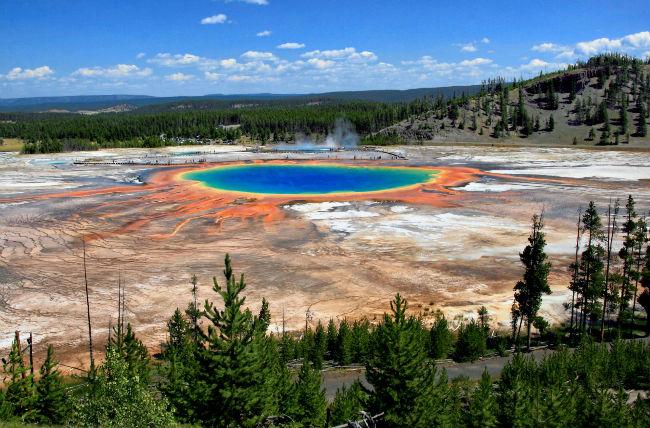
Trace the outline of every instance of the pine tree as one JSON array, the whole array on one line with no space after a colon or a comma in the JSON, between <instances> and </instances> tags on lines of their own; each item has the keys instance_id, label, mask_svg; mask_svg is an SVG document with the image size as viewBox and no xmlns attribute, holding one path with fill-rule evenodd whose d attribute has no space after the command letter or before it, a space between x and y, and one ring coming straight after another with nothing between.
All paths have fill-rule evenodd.
<instances>
[{"instance_id":1,"label":"pine tree","mask_svg":"<svg viewBox=\"0 0 650 428\"><path fill-rule=\"evenodd\" d=\"M627 111L628 106L627 103L627 95L623 93L622 97L619 115L620 119L620 129L619 134L624 135L628 132L629 124L629 119Z\"/></svg>"},{"instance_id":2,"label":"pine tree","mask_svg":"<svg viewBox=\"0 0 650 428\"><path fill-rule=\"evenodd\" d=\"M419 320L406 314L407 303L398 293L395 300L391 302L392 315L385 314L382 322L373 332L369 359L366 365L366 377L372 388L370 395L370 409L374 414L384 412L383 424L389 427L415 427L452 426L458 424L456 404L447 382L447 377L443 374L436 379L436 371L432 361L428 358L423 337L423 328Z\"/></svg>"},{"instance_id":3,"label":"pine tree","mask_svg":"<svg viewBox=\"0 0 650 428\"><path fill-rule=\"evenodd\" d=\"M350 328L348 323L345 319L340 323L337 337L336 360L340 365L348 365L352 363L353 353L353 349L352 336Z\"/></svg>"},{"instance_id":4,"label":"pine tree","mask_svg":"<svg viewBox=\"0 0 650 428\"><path fill-rule=\"evenodd\" d=\"M328 323L327 332L327 348L329 355L330 360L336 358L337 345L337 341L338 331L333 319L330 319Z\"/></svg>"},{"instance_id":5,"label":"pine tree","mask_svg":"<svg viewBox=\"0 0 650 428\"><path fill-rule=\"evenodd\" d=\"M199 423L197 412L198 404L203 392L203 386L198 381L200 368L197 360L198 346L194 341L194 330L192 325L185 319L178 308L167 323L168 333L168 339L163 348L162 357L165 364L160 366L161 378L159 389L168 400L175 411L176 418L181 422L188 423Z\"/></svg>"},{"instance_id":6,"label":"pine tree","mask_svg":"<svg viewBox=\"0 0 650 428\"><path fill-rule=\"evenodd\" d=\"M321 387L322 378L320 373L306 361L304 361L295 384L295 406L290 410L288 414L293 421L304 427L320 427L324 426L326 415L326 409L327 405L324 391Z\"/></svg>"},{"instance_id":7,"label":"pine tree","mask_svg":"<svg viewBox=\"0 0 650 428\"><path fill-rule=\"evenodd\" d=\"M128 323L126 329L123 330L119 325L114 328L114 333L107 344L107 348L112 348L123 357L128 366L129 370L133 376L138 376L144 381L148 381L150 374L150 358L146 347L136 336L130 323Z\"/></svg>"},{"instance_id":8,"label":"pine tree","mask_svg":"<svg viewBox=\"0 0 650 428\"><path fill-rule=\"evenodd\" d=\"M5 386L4 395L4 404L11 415L18 418L23 421L27 422L35 420L37 416L36 407L36 403L38 398L33 377L28 367L25 366L18 340L13 340L8 359L2 358L4 378L3 381Z\"/></svg>"},{"instance_id":9,"label":"pine tree","mask_svg":"<svg viewBox=\"0 0 650 428\"><path fill-rule=\"evenodd\" d=\"M468 427L485 428L489 428L498 426L497 413L498 415L498 405L490 376L485 369L478 385L469 398L469 403L467 407L465 420Z\"/></svg>"},{"instance_id":10,"label":"pine tree","mask_svg":"<svg viewBox=\"0 0 650 428\"><path fill-rule=\"evenodd\" d=\"M593 141L595 138L595 133L594 128L591 128L588 135L587 140L589 141Z\"/></svg>"},{"instance_id":11,"label":"pine tree","mask_svg":"<svg viewBox=\"0 0 650 428\"><path fill-rule=\"evenodd\" d=\"M580 272L580 277L579 281L580 287L579 305L581 309L581 327L584 331L587 326L587 316L597 320L600 310L598 302L599 297L603 295L604 279L604 265L603 260L605 252L601 244L604 235L602 231L602 224L594 203L591 200L588 207L584 212L582 220L582 232L586 234L587 238L587 246L582 254L579 268Z\"/></svg>"},{"instance_id":12,"label":"pine tree","mask_svg":"<svg viewBox=\"0 0 650 428\"><path fill-rule=\"evenodd\" d=\"M459 330L455 348L454 360L461 362L475 361L485 354L487 346L487 334L486 330L472 319L470 322L462 325Z\"/></svg>"},{"instance_id":13,"label":"pine tree","mask_svg":"<svg viewBox=\"0 0 650 428\"><path fill-rule=\"evenodd\" d=\"M635 240L637 225L636 219L637 215L635 209L635 202L631 194L629 195L626 205L626 219L622 231L624 235L623 245L618 254L623 263L621 278L621 291L619 305L618 323L620 328L623 312L629 303L632 291L632 280L635 276L634 253Z\"/></svg>"},{"instance_id":14,"label":"pine tree","mask_svg":"<svg viewBox=\"0 0 650 428\"><path fill-rule=\"evenodd\" d=\"M58 425L62 425L69 416L69 412L71 409L70 402L64 390L62 377L57 369L58 362L54 358L53 346L48 346L46 359L40 369L39 374L39 378L36 384L36 389L37 397L35 407L38 422L43 424Z\"/></svg>"},{"instance_id":15,"label":"pine tree","mask_svg":"<svg viewBox=\"0 0 650 428\"><path fill-rule=\"evenodd\" d=\"M524 269L523 279L516 284L514 288L515 293L514 298L520 313L517 337L518 340L521 325L525 320L527 328L527 347L530 348L530 341L531 327L541 306L543 295L552 293L548 284L548 276L550 269L550 264L544 249L546 244L545 239L545 235L542 231L544 226L543 219L543 215L534 215L533 218L532 232L528 239L529 243L520 255L520 259Z\"/></svg>"},{"instance_id":16,"label":"pine tree","mask_svg":"<svg viewBox=\"0 0 650 428\"><path fill-rule=\"evenodd\" d=\"M368 394L367 394L358 380L347 387L344 385L338 390L330 407L330 413L331 417L329 421L329 426L344 424L349 421L356 420L359 416L360 412L367 409Z\"/></svg>"},{"instance_id":17,"label":"pine tree","mask_svg":"<svg viewBox=\"0 0 650 428\"><path fill-rule=\"evenodd\" d=\"M310 356L310 360L316 370L321 370L323 366L324 356L327 349L327 337L324 329L322 324L319 319L315 332L312 351Z\"/></svg>"},{"instance_id":18,"label":"pine tree","mask_svg":"<svg viewBox=\"0 0 650 428\"><path fill-rule=\"evenodd\" d=\"M641 103L639 109L639 114L637 120L637 135L641 137L646 137L647 135L647 127L646 114L646 110L643 103Z\"/></svg>"},{"instance_id":19,"label":"pine tree","mask_svg":"<svg viewBox=\"0 0 650 428\"><path fill-rule=\"evenodd\" d=\"M551 132L554 130L555 126L555 121L553 115L550 115L549 120L548 118L547 129L550 133Z\"/></svg>"},{"instance_id":20,"label":"pine tree","mask_svg":"<svg viewBox=\"0 0 650 428\"><path fill-rule=\"evenodd\" d=\"M265 355L262 351L270 351L260 334L261 326L265 321L253 316L249 309L244 309L245 297L241 296L246 287L243 274L238 281L233 274L230 257L226 254L224 274L226 286L222 288L214 277L213 289L223 300L225 307L221 310L215 307L213 303L206 301L203 316L209 321L207 333L203 333L207 346L201 353L201 371L200 381L206 385L208 391L202 401L201 418L205 424L220 426L255 426L265 420L267 416L277 414L278 409L274 375L276 369L265 363Z\"/></svg>"},{"instance_id":21,"label":"pine tree","mask_svg":"<svg viewBox=\"0 0 650 428\"><path fill-rule=\"evenodd\" d=\"M633 260L631 272L634 275L629 275L634 279L632 307L632 323L634 326L635 318L635 311L637 300L639 283L645 275L642 268L643 264L643 254L645 249L646 257L649 257L650 249L646 249L646 245L649 239L648 232L648 228L645 216L641 216L636 223L636 232L634 236L633 255Z\"/></svg>"},{"instance_id":22,"label":"pine tree","mask_svg":"<svg viewBox=\"0 0 650 428\"><path fill-rule=\"evenodd\" d=\"M430 330L429 343L429 353L432 359L440 359L447 358L450 352L453 342L453 336L451 331L449 330L447 321L445 317L441 315L441 317L436 318Z\"/></svg>"}]
</instances>

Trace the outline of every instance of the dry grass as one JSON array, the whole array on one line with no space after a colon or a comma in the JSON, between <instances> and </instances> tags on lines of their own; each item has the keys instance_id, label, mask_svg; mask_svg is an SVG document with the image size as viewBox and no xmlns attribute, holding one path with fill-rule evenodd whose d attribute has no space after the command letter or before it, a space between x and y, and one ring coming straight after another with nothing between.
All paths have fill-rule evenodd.
<instances>
[{"instance_id":1,"label":"dry grass","mask_svg":"<svg viewBox=\"0 0 650 428\"><path fill-rule=\"evenodd\" d=\"M4 152L21 151L23 147L23 142L21 139L9 138L1 138L2 142L0 145L0 152Z\"/></svg>"}]
</instances>

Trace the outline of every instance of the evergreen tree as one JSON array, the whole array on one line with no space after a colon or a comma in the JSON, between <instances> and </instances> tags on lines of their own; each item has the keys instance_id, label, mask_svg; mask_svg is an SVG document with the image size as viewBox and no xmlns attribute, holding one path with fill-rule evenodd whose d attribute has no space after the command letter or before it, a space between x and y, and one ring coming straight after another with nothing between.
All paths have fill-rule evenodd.
<instances>
[{"instance_id":1,"label":"evergreen tree","mask_svg":"<svg viewBox=\"0 0 650 428\"><path fill-rule=\"evenodd\" d=\"M295 404L294 408L290 410L288 414L294 422L298 423L302 427L320 427L324 426L326 415L326 409L327 405L324 391L321 387L322 378L320 372L315 369L306 361L304 361L295 384Z\"/></svg>"},{"instance_id":2,"label":"evergreen tree","mask_svg":"<svg viewBox=\"0 0 650 428\"><path fill-rule=\"evenodd\" d=\"M597 319L600 311L600 306L598 302L599 297L603 295L604 281L604 265L603 260L605 251L601 244L604 235L602 229L602 224L594 203L591 200L588 207L584 212L582 220L582 231L587 237L587 246L581 256L579 269L580 275L579 282L580 293L578 305L581 309L581 327L584 331L587 326L587 318Z\"/></svg>"},{"instance_id":3,"label":"evergreen tree","mask_svg":"<svg viewBox=\"0 0 650 428\"><path fill-rule=\"evenodd\" d=\"M36 388L37 398L35 403L36 419L39 423L53 425L60 425L64 424L68 417L71 409L70 402L65 392L63 385L62 377L57 369L58 362L54 358L53 346L48 346L46 359L40 369L39 374L39 378L36 384Z\"/></svg>"},{"instance_id":4,"label":"evergreen tree","mask_svg":"<svg viewBox=\"0 0 650 428\"><path fill-rule=\"evenodd\" d=\"M341 365L348 365L352 363L353 355L353 340L351 331L348 322L344 319L339 326L337 338L336 361Z\"/></svg>"},{"instance_id":5,"label":"evergreen tree","mask_svg":"<svg viewBox=\"0 0 650 428\"><path fill-rule=\"evenodd\" d=\"M469 398L469 402L466 411L465 420L468 427L485 428L498 427L498 422L497 418L498 410L498 405L495 394L492 381L488 373L485 369L479 383Z\"/></svg>"},{"instance_id":6,"label":"evergreen tree","mask_svg":"<svg viewBox=\"0 0 650 428\"><path fill-rule=\"evenodd\" d=\"M622 231L624 235L623 245L618 254L623 263L621 278L621 291L619 305L618 323L620 328L623 312L629 304L632 292L632 279L635 277L634 250L637 225L636 219L637 215L635 209L635 202L631 194L629 195L626 205L626 219Z\"/></svg>"},{"instance_id":7,"label":"evergreen tree","mask_svg":"<svg viewBox=\"0 0 650 428\"><path fill-rule=\"evenodd\" d=\"M420 320L406 314L407 303L398 293L395 300L391 302L392 315L385 314L382 323L376 327L372 336L370 354L366 367L366 378L372 386L370 393L370 409L374 414L384 412L383 424L388 427L414 427L453 426L457 424L458 413L457 402L451 393L445 375L436 376L436 370L428 356L422 336L423 329Z\"/></svg>"},{"instance_id":8,"label":"evergreen tree","mask_svg":"<svg viewBox=\"0 0 650 428\"><path fill-rule=\"evenodd\" d=\"M310 359L313 365L316 370L321 370L323 366L324 356L327 349L327 337L324 329L322 324L319 319L315 332L314 337L314 343L311 354Z\"/></svg>"},{"instance_id":9,"label":"evergreen tree","mask_svg":"<svg viewBox=\"0 0 650 428\"><path fill-rule=\"evenodd\" d=\"M3 382L5 386L3 407L5 407L5 412L9 413L20 420L27 422L36 420L37 416L36 407L36 403L38 398L33 377L28 367L25 366L18 340L13 340L8 359L2 358L4 378Z\"/></svg>"},{"instance_id":10,"label":"evergreen tree","mask_svg":"<svg viewBox=\"0 0 650 428\"><path fill-rule=\"evenodd\" d=\"M238 281L233 274L230 257L226 254L224 274L226 286L222 288L214 277L213 289L224 301L224 309L217 309L212 302L206 301L203 315L209 322L204 338L207 346L200 354L201 373L200 381L205 384L207 392L202 401L201 418L207 425L224 426L254 426L261 423L269 416L277 414L278 407L275 386L276 368L266 363L264 351L270 351L260 333L264 329L260 327L265 321L252 315L249 309L244 309L245 297L241 296L246 287L243 274Z\"/></svg>"},{"instance_id":11,"label":"evergreen tree","mask_svg":"<svg viewBox=\"0 0 650 428\"><path fill-rule=\"evenodd\" d=\"M197 411L203 390L202 385L198 381L200 368L197 359L198 345L194 341L194 330L192 325L185 319L178 308L167 323L168 333L168 339L162 350L162 358L165 363L160 367L161 379L159 389L169 401L178 420L185 423L195 423L199 421Z\"/></svg>"},{"instance_id":12,"label":"evergreen tree","mask_svg":"<svg viewBox=\"0 0 650 428\"><path fill-rule=\"evenodd\" d=\"M130 372L134 376L138 375L144 382L148 381L150 376L150 359L147 349L143 343L136 337L134 332L130 323L128 323L126 329L122 329L119 325L115 327L113 335L107 344L107 348L114 348L117 353L119 353L127 364Z\"/></svg>"},{"instance_id":13,"label":"evergreen tree","mask_svg":"<svg viewBox=\"0 0 650 428\"><path fill-rule=\"evenodd\" d=\"M454 360L461 362L474 361L481 357L485 354L487 346L487 334L486 330L472 319L470 322L462 325L459 330L455 349Z\"/></svg>"},{"instance_id":14,"label":"evergreen tree","mask_svg":"<svg viewBox=\"0 0 650 428\"><path fill-rule=\"evenodd\" d=\"M327 332L327 348L329 355L329 359L335 359L337 350L337 343L338 331L333 319L330 319L328 323Z\"/></svg>"},{"instance_id":15,"label":"evergreen tree","mask_svg":"<svg viewBox=\"0 0 650 428\"><path fill-rule=\"evenodd\" d=\"M551 293L548 281L548 276L550 269L550 264L544 250L546 244L545 239L545 235L542 230L544 226L543 219L543 215L534 215L531 234L528 239L529 243L520 255L520 260L524 268L523 279L516 284L514 288L514 299L519 310L519 326L517 336L518 340L521 324L525 321L527 328L527 347L530 348L530 342L531 326L536 318L542 302L542 295Z\"/></svg>"},{"instance_id":16,"label":"evergreen tree","mask_svg":"<svg viewBox=\"0 0 650 428\"><path fill-rule=\"evenodd\" d=\"M547 123L547 129L550 133L551 132L554 130L555 126L555 121L553 115L550 115L550 116Z\"/></svg>"},{"instance_id":17,"label":"evergreen tree","mask_svg":"<svg viewBox=\"0 0 650 428\"><path fill-rule=\"evenodd\" d=\"M453 336L448 326L447 319L443 316L439 316L434 322L430 330L429 347L429 353L432 359L440 359L447 358L451 350L453 342Z\"/></svg>"},{"instance_id":18,"label":"evergreen tree","mask_svg":"<svg viewBox=\"0 0 650 428\"><path fill-rule=\"evenodd\" d=\"M329 426L344 424L349 421L356 420L359 416L361 411L364 411L367 407L368 396L359 381L357 380L348 387L344 385L338 390L330 407L330 415Z\"/></svg>"},{"instance_id":19,"label":"evergreen tree","mask_svg":"<svg viewBox=\"0 0 650 428\"><path fill-rule=\"evenodd\" d=\"M643 103L641 103L639 109L639 114L637 120L637 135L640 137L646 137L647 135L647 127L646 114L646 110Z\"/></svg>"},{"instance_id":20,"label":"evergreen tree","mask_svg":"<svg viewBox=\"0 0 650 428\"><path fill-rule=\"evenodd\" d=\"M628 132L629 126L629 119L627 109L627 97L624 93L621 100L620 112L619 110L620 124L620 129L619 134L624 135Z\"/></svg>"}]
</instances>

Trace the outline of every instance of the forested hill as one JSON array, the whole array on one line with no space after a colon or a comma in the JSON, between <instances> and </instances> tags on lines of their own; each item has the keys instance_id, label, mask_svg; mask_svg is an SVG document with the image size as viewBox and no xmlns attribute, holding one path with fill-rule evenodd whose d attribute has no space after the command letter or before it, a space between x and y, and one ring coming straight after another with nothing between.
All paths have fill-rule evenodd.
<instances>
[{"instance_id":1,"label":"forested hill","mask_svg":"<svg viewBox=\"0 0 650 428\"><path fill-rule=\"evenodd\" d=\"M480 89L480 85L422 88L403 90L384 90L344 91L304 94L273 94L269 93L247 94L211 94L200 96L157 97L142 95L91 95L0 99L0 111L9 112L77 112L88 113L116 111L115 107L127 106L127 110L138 110L147 112L198 109L220 109L244 106L293 105L308 105L348 101L360 101L393 103L410 102L416 99L427 97L437 97L452 98L456 96L477 94Z\"/></svg>"},{"instance_id":2,"label":"forested hill","mask_svg":"<svg viewBox=\"0 0 650 428\"><path fill-rule=\"evenodd\" d=\"M381 131L379 140L412 142L435 141L447 142L460 141L493 142L501 140L507 142L526 142L584 145L600 145L621 144L648 145L647 125L650 108L650 62L618 54L603 54L571 66L567 70L546 74L527 80L508 82L498 78L484 82L478 93L473 96L463 96L450 101L436 100L426 107L424 113L414 115Z\"/></svg>"}]
</instances>

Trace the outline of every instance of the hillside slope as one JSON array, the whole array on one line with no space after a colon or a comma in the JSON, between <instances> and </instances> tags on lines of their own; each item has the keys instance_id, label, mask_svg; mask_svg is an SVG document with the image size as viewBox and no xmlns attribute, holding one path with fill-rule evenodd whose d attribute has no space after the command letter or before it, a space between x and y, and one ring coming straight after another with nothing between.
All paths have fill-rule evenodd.
<instances>
[{"instance_id":1,"label":"hillside slope","mask_svg":"<svg viewBox=\"0 0 650 428\"><path fill-rule=\"evenodd\" d=\"M414 116L381 130L378 140L401 141L411 143L444 142L478 142L493 143L497 142L588 145L607 145L611 144L650 145L647 129L648 113L650 109L650 64L629 57L618 55L602 55L570 67L565 71L542 75L531 80L509 83L501 79L485 82L479 94L450 101L429 100L429 108L425 113Z\"/></svg>"}]
</instances>

